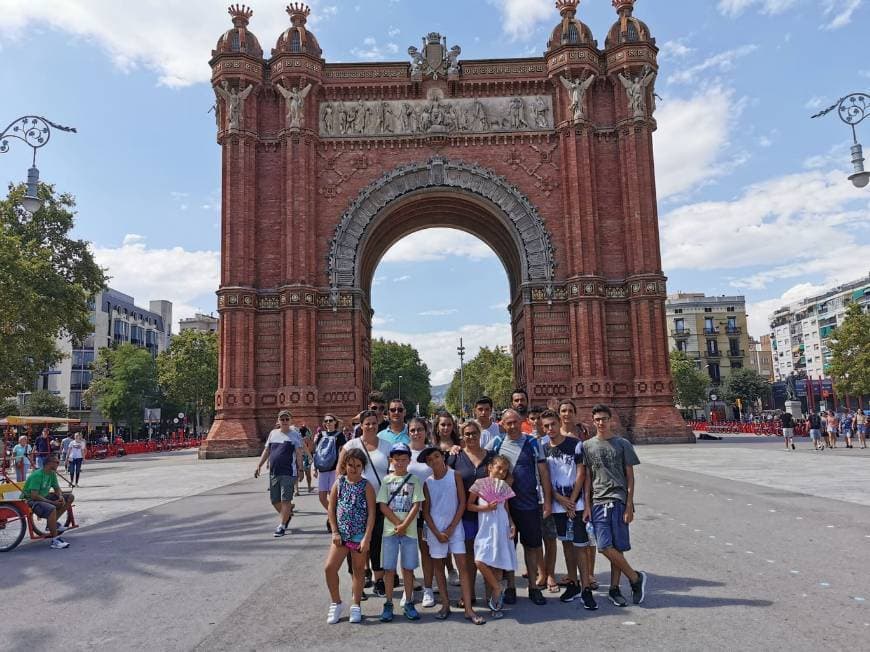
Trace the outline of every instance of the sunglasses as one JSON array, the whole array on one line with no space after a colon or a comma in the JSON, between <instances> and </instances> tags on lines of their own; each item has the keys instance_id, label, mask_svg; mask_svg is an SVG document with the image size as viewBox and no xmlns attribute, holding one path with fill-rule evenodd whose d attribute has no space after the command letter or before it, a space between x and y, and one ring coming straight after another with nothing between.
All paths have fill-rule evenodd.
<instances>
[{"instance_id":1,"label":"sunglasses","mask_svg":"<svg viewBox=\"0 0 870 652\"><path fill-rule=\"evenodd\" d=\"M465 432L461 435L465 438L471 438L478 437L479 433L475 431L467 431L469 432Z\"/></svg>"},{"instance_id":2,"label":"sunglasses","mask_svg":"<svg viewBox=\"0 0 870 652\"><path fill-rule=\"evenodd\" d=\"M336 420L331 418L327 418L323 420L323 423L334 423L335 421Z\"/></svg>"},{"instance_id":3,"label":"sunglasses","mask_svg":"<svg viewBox=\"0 0 870 652\"><path fill-rule=\"evenodd\" d=\"M286 417L282 417L281 416L280 421L290 421L290 418Z\"/></svg>"},{"instance_id":4,"label":"sunglasses","mask_svg":"<svg viewBox=\"0 0 870 652\"><path fill-rule=\"evenodd\" d=\"M401 413L405 411L404 408L391 408L388 410L392 413Z\"/></svg>"}]
</instances>

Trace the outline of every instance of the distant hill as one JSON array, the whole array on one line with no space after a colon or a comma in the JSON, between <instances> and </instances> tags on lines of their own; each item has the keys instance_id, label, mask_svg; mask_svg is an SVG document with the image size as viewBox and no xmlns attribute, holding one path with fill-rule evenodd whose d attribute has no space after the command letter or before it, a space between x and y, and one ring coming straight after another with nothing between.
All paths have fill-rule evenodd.
<instances>
[{"instance_id":1,"label":"distant hill","mask_svg":"<svg viewBox=\"0 0 870 652\"><path fill-rule=\"evenodd\" d=\"M447 383L441 385L431 386L430 393L431 391L431 400L433 405L441 405L445 403L446 399L446 394L451 383Z\"/></svg>"}]
</instances>

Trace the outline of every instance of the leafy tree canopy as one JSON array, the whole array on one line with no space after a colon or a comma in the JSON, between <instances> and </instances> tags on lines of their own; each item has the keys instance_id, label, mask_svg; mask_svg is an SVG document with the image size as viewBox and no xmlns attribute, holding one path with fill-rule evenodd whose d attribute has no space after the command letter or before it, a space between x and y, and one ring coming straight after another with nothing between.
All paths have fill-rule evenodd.
<instances>
[{"instance_id":1,"label":"leafy tree canopy","mask_svg":"<svg viewBox=\"0 0 870 652\"><path fill-rule=\"evenodd\" d=\"M21 416L36 416L67 417L69 412L68 407L63 399L59 396L44 390L33 391L27 398L27 401L21 409Z\"/></svg>"},{"instance_id":2,"label":"leafy tree canopy","mask_svg":"<svg viewBox=\"0 0 870 652\"><path fill-rule=\"evenodd\" d=\"M93 380L86 396L89 402L95 406L116 425L123 421L135 432L143 425L144 407L150 407L158 396L157 377L157 365L149 351L130 344L123 344L115 348L101 348L94 364Z\"/></svg>"},{"instance_id":3,"label":"leafy tree canopy","mask_svg":"<svg viewBox=\"0 0 870 652\"><path fill-rule=\"evenodd\" d=\"M68 237L74 222L74 198L67 194L56 194L51 186L41 184L38 195L45 201L43 207L32 215L22 209L21 202L25 189L23 185L10 186L8 196L0 201L0 353L0 397L31 389L40 373L63 358L55 343L59 337L84 338L90 330L88 300L105 286L106 278L102 270L95 262L86 242Z\"/></svg>"},{"instance_id":4,"label":"leafy tree canopy","mask_svg":"<svg viewBox=\"0 0 870 652\"><path fill-rule=\"evenodd\" d=\"M209 412L213 406L214 396L217 389L218 359L218 343L216 333L192 331L184 331L173 337L169 348L158 356L157 361L158 382L167 399L175 403L186 406L188 411L195 415L197 424L201 415Z\"/></svg>"},{"instance_id":5,"label":"leafy tree canopy","mask_svg":"<svg viewBox=\"0 0 870 652\"><path fill-rule=\"evenodd\" d=\"M830 345L832 356L829 370L838 394L857 396L870 394L870 312L864 313L856 302L848 307L844 321L832 334Z\"/></svg>"},{"instance_id":6,"label":"leafy tree canopy","mask_svg":"<svg viewBox=\"0 0 870 652\"><path fill-rule=\"evenodd\" d=\"M510 398L513 387L513 360L506 348L497 346L491 349L487 347L481 348L477 355L464 366L464 388L465 410L460 409L461 395L460 370L456 370L446 396L447 408L455 414L469 414L477 398L484 395L492 398L496 408L503 408L510 405Z\"/></svg>"},{"instance_id":7,"label":"leafy tree canopy","mask_svg":"<svg viewBox=\"0 0 870 652\"><path fill-rule=\"evenodd\" d=\"M726 401L736 402L739 398L745 407L753 404L759 399L770 394L770 382L753 369L745 368L739 369L732 369L730 374L726 378L723 384L721 394Z\"/></svg>"},{"instance_id":8,"label":"leafy tree canopy","mask_svg":"<svg viewBox=\"0 0 870 652\"><path fill-rule=\"evenodd\" d=\"M421 414L428 414L431 397L430 378L430 370L420 357L418 351L411 346L381 339L372 340L372 380L373 388L382 392L387 400L399 396L399 378L401 374L401 396L406 409L406 415L415 414L417 404L419 404Z\"/></svg>"},{"instance_id":9,"label":"leafy tree canopy","mask_svg":"<svg viewBox=\"0 0 870 652\"><path fill-rule=\"evenodd\" d=\"M688 358L684 352L678 351L670 351L670 358L671 370L674 383L674 399L676 404L684 408L696 408L704 405L707 399L707 391L709 379L702 371L698 369L694 361Z\"/></svg>"}]
</instances>

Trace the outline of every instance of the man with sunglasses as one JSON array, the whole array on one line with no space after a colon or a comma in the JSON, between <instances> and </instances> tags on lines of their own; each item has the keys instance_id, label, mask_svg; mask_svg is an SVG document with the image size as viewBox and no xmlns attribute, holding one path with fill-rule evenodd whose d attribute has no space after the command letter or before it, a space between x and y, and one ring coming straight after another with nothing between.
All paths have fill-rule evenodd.
<instances>
[{"instance_id":1,"label":"man with sunglasses","mask_svg":"<svg viewBox=\"0 0 870 652\"><path fill-rule=\"evenodd\" d=\"M368 400L368 410L376 413L379 420L378 432L379 432L389 427L389 421L383 417L386 411L386 404L382 392L376 390L369 393ZM357 438L361 436L360 419L361 413L354 417L354 429L353 438Z\"/></svg>"},{"instance_id":2,"label":"man with sunglasses","mask_svg":"<svg viewBox=\"0 0 870 652\"><path fill-rule=\"evenodd\" d=\"M410 439L404 419L405 415L405 408L401 399L395 398L389 402L388 416L389 420L388 427L380 431L378 435L379 438L393 445L400 443L410 445Z\"/></svg>"},{"instance_id":3,"label":"man with sunglasses","mask_svg":"<svg viewBox=\"0 0 870 652\"><path fill-rule=\"evenodd\" d=\"M280 520L275 529L273 536L277 538L285 535L292 517L292 500L297 477L303 463L302 456L303 441L298 430L292 426L292 417L289 411L283 409L278 415L279 427L271 431L254 473L255 478L259 477L262 465L269 459L269 484L270 498L273 506L280 516Z\"/></svg>"}]
</instances>

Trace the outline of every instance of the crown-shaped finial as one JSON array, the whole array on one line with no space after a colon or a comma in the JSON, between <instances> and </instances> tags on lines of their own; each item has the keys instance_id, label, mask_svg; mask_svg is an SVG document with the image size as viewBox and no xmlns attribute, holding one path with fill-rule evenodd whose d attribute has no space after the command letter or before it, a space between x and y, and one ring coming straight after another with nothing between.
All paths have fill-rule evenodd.
<instances>
[{"instance_id":1,"label":"crown-shaped finial","mask_svg":"<svg viewBox=\"0 0 870 652\"><path fill-rule=\"evenodd\" d=\"M622 15L624 11L626 15L631 15L633 8L636 0L612 0L612 4L618 13Z\"/></svg>"},{"instance_id":2,"label":"crown-shaped finial","mask_svg":"<svg viewBox=\"0 0 870 652\"><path fill-rule=\"evenodd\" d=\"M556 0L555 5L560 14L564 18L573 18L576 13L580 0Z\"/></svg>"},{"instance_id":3,"label":"crown-shaped finial","mask_svg":"<svg viewBox=\"0 0 870 652\"><path fill-rule=\"evenodd\" d=\"M291 21L294 25L299 24L304 24L310 14L310 8L302 2L293 2L286 6L286 12L291 16Z\"/></svg>"},{"instance_id":4,"label":"crown-shaped finial","mask_svg":"<svg viewBox=\"0 0 870 652\"><path fill-rule=\"evenodd\" d=\"M253 14L253 10L249 7L243 4L236 4L228 6L228 12L232 17L234 26L239 27L247 26L250 19Z\"/></svg>"}]
</instances>

